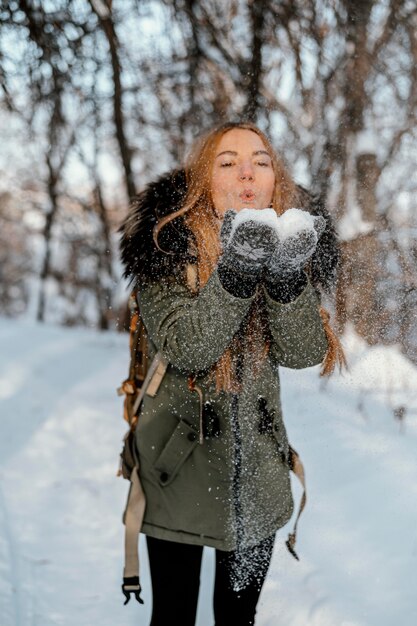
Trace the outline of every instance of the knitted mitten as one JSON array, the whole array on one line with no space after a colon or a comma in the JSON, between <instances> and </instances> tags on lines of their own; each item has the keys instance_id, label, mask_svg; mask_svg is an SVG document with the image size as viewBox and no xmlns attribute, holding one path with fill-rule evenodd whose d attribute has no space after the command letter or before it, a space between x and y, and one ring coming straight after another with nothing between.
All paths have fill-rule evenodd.
<instances>
[{"instance_id":1,"label":"knitted mitten","mask_svg":"<svg viewBox=\"0 0 417 626\"><path fill-rule=\"evenodd\" d=\"M307 278L303 268L314 253L319 238L325 228L325 220L320 216L314 216L299 209L288 209L279 219L280 224L278 232L279 236L279 241L273 253L266 261L263 279L266 289L270 296L277 301L284 303L290 302L300 295L307 283Z\"/></svg>"},{"instance_id":2,"label":"knitted mitten","mask_svg":"<svg viewBox=\"0 0 417 626\"><path fill-rule=\"evenodd\" d=\"M219 279L226 290L233 295L244 298L249 297L253 294L260 279L267 258L271 256L278 243L278 237L275 229L268 224L249 219L239 224L233 229L233 223L237 214L235 210L231 209L225 213L220 233L220 237L223 253L219 260L218 269Z\"/></svg>"}]
</instances>

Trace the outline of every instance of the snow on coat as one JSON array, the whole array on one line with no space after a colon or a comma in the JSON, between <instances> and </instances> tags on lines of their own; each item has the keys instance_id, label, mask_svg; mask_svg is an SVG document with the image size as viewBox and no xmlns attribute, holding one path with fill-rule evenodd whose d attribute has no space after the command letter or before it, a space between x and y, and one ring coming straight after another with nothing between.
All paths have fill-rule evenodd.
<instances>
[{"instance_id":1,"label":"snow on coat","mask_svg":"<svg viewBox=\"0 0 417 626\"><path fill-rule=\"evenodd\" d=\"M327 342L319 312L317 288L329 286L333 278L338 256L336 237L328 214L303 191L306 201L305 209L325 217L326 229L321 237L311 264L310 279L303 293L293 302L286 304L275 302L264 289L264 298L272 340L268 355L254 379L250 353L243 351L239 365L242 387L240 394L224 392L217 393L207 374L244 324L255 296L238 299L224 289L215 270L204 287L197 293L190 292L185 279L185 267L196 259L189 244L191 235L180 218L162 230L164 249L168 245L175 254L165 255L156 249L152 239L152 231L157 219L180 206L185 192L183 172L176 172L150 185L134 202L122 228L121 250L126 273L138 290L139 308L148 333L151 355L160 350L170 364L156 396L144 396L135 436L140 463L140 475L147 502L142 532L157 538L230 550L251 546L271 535L289 520L294 508L288 465L289 444L282 416L280 397L279 367L302 368L321 363L327 349ZM204 443L199 444L200 404L198 395L188 387L189 373L195 374L197 386L203 391Z\"/></svg>"}]
</instances>

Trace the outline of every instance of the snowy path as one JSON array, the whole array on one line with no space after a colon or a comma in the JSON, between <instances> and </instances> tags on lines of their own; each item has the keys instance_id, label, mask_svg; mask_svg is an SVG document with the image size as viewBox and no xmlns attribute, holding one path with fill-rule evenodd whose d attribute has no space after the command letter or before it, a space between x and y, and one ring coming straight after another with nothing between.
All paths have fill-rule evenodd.
<instances>
[{"instance_id":1,"label":"snowy path","mask_svg":"<svg viewBox=\"0 0 417 626\"><path fill-rule=\"evenodd\" d=\"M112 626L116 624L148 626L151 601L146 550L141 537L142 577L146 605L122 606L121 586L123 529L121 519L128 483L115 477L121 440L125 430L121 415L121 401L114 392L127 370L127 336L51 327L0 320L0 626ZM296 563L283 545L291 524L278 533L271 570L261 598L256 626L400 626L416 626L417 603L415 599L417 555L417 462L416 458L417 420L415 411L407 415L403 431L393 417L387 398L396 405L403 402L417 410L417 373L392 349L365 350L359 341L350 340L352 376L334 379L324 390L315 368L299 372L283 371L283 402L290 439L303 458L307 472L308 503L299 525L298 551L302 560ZM197 626L212 626L210 602L213 573L213 552L206 550L203 563L202 587ZM393 382L383 380L383 370L388 359L397 377ZM382 391L362 394L366 386ZM296 503L301 491L294 481Z\"/></svg>"}]
</instances>

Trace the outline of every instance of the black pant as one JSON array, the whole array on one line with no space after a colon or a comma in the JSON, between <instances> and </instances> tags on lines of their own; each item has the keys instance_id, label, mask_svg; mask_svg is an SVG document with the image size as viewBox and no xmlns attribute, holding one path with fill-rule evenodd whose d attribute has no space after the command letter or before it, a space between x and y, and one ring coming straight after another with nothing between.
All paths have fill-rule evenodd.
<instances>
[{"instance_id":1,"label":"black pant","mask_svg":"<svg viewBox=\"0 0 417 626\"><path fill-rule=\"evenodd\" d=\"M195 622L200 582L200 572L203 547L178 543L147 537L147 542L153 593L153 612L150 626L194 626ZM230 616L233 615L233 623L242 626L253 626L256 612L256 607L271 559L275 534L255 546L234 552L227 552L216 550L216 571L213 603L215 620L215 626L230 626Z\"/></svg>"}]
</instances>

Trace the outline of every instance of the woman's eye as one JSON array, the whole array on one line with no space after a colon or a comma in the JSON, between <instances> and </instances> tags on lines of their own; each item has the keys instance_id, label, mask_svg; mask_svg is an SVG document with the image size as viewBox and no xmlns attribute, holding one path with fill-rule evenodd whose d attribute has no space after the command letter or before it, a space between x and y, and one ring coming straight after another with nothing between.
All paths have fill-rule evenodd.
<instances>
[{"instance_id":1,"label":"woman's eye","mask_svg":"<svg viewBox=\"0 0 417 626\"><path fill-rule=\"evenodd\" d=\"M262 167L267 167L269 166L269 162L264 162L260 161L256 163L258 164L256 165L264 166Z\"/></svg>"},{"instance_id":2,"label":"woman's eye","mask_svg":"<svg viewBox=\"0 0 417 626\"><path fill-rule=\"evenodd\" d=\"M224 162L226 163L222 163L221 166L222 167L229 167L233 165L233 163L231 162Z\"/></svg>"}]
</instances>

